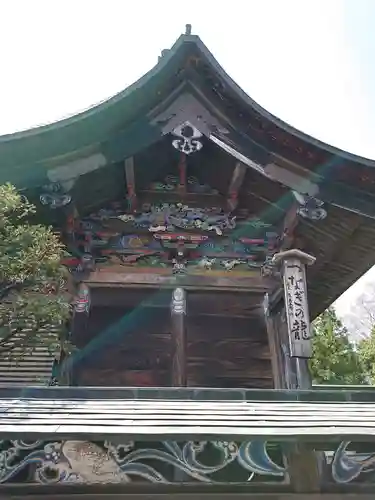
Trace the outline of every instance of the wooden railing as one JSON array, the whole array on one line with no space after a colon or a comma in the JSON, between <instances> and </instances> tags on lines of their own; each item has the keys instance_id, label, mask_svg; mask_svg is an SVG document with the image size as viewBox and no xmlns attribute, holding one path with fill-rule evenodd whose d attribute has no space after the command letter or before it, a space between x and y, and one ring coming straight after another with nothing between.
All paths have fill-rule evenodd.
<instances>
[{"instance_id":1,"label":"wooden railing","mask_svg":"<svg viewBox=\"0 0 375 500\"><path fill-rule=\"evenodd\" d=\"M88 492L93 484L101 483L101 488L119 487L123 493L148 484L155 491L185 483L194 488L204 487L207 492L222 486L231 491L264 492L375 492L372 482L375 475L375 389L306 391L199 389L135 388L121 389L56 387L44 388L0 388L0 434L1 438L0 467L0 490L21 491L19 487L43 488L56 487L56 494L83 484Z\"/></svg>"}]
</instances>

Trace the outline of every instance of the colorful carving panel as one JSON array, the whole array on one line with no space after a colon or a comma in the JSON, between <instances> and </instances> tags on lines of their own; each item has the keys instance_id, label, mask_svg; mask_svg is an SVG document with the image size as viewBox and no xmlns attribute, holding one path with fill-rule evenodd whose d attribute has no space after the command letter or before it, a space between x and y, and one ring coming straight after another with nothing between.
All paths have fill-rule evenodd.
<instances>
[{"instance_id":1,"label":"colorful carving panel","mask_svg":"<svg viewBox=\"0 0 375 500\"><path fill-rule=\"evenodd\" d=\"M16 440L12 441L3 440L0 445L0 483L60 484L79 483L117 483L146 482L168 484L183 482L214 484L247 483L250 489L253 483L289 483L289 476L281 444L261 441L250 441L242 443L220 441L210 442L186 442L182 443L171 441L149 443L133 442L118 443L81 441L70 440L61 442L29 441ZM375 468L374 452L354 452L355 445L350 442L341 442L334 452L326 452L326 460L325 473L326 481L342 484L355 483L373 483Z\"/></svg>"},{"instance_id":2,"label":"colorful carving panel","mask_svg":"<svg viewBox=\"0 0 375 500\"><path fill-rule=\"evenodd\" d=\"M174 175L169 175L161 182L154 182L149 185L148 188L149 191L162 192L171 192L176 191L177 193L180 183L180 181L178 177ZM187 179L187 193L206 194L210 194L215 195L219 194L217 190L213 189L207 184L201 183L197 178L193 176L189 176Z\"/></svg>"},{"instance_id":3,"label":"colorful carving panel","mask_svg":"<svg viewBox=\"0 0 375 500\"><path fill-rule=\"evenodd\" d=\"M95 264L105 265L118 264L126 266L173 268L173 272L184 273L190 269L196 272L243 270L261 268L277 249L279 238L276 229L258 218L246 219L240 211L239 218L220 207L201 208L182 203L143 203L139 210L129 211L121 204L113 204L111 208L102 209L76 222L74 233L70 239L70 249L76 258L71 266L75 272L87 271ZM150 187L155 191L168 191L178 189L178 177L168 176L163 184L155 183ZM189 178L190 185L198 192L213 193L209 186L202 185L195 179Z\"/></svg>"},{"instance_id":4,"label":"colorful carving panel","mask_svg":"<svg viewBox=\"0 0 375 500\"><path fill-rule=\"evenodd\" d=\"M23 482L44 484L91 483L118 483L145 482L169 484L179 482L192 482L210 484L267 482L287 482L288 478L280 446L259 441L240 443L222 441L208 442L191 442L179 443L172 441L150 443L148 447L143 443L128 442L121 444L70 440L61 442L45 442L3 441L0 456L1 463L0 474L0 483L16 483Z\"/></svg>"}]
</instances>

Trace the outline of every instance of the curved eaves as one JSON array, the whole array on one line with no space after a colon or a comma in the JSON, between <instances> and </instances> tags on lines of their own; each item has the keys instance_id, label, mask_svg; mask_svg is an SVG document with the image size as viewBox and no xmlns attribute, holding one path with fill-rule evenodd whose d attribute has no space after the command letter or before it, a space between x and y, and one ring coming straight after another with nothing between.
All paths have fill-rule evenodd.
<instances>
[{"instance_id":1,"label":"curved eaves","mask_svg":"<svg viewBox=\"0 0 375 500\"><path fill-rule=\"evenodd\" d=\"M212 68L224 82L227 87L243 102L245 106L253 109L262 116L281 129L293 136L316 147L326 151L331 154L353 162L362 164L366 166L375 167L375 161L346 151L328 144L298 130L273 115L258 104L250 97L238 85L225 71L198 36L184 36L185 40L188 38L196 43L199 50Z\"/></svg>"},{"instance_id":2,"label":"curved eaves","mask_svg":"<svg viewBox=\"0 0 375 500\"><path fill-rule=\"evenodd\" d=\"M55 129L61 129L79 121L85 120L117 104L135 91L141 89L152 78L165 70L172 60L183 43L186 37L182 34L170 50L163 55L155 66L139 79L128 87L118 93L112 97L101 102L81 112L57 121L50 124L34 127L30 129L10 134L0 135L0 145L5 142L21 139L38 134L47 133Z\"/></svg>"},{"instance_id":3,"label":"curved eaves","mask_svg":"<svg viewBox=\"0 0 375 500\"><path fill-rule=\"evenodd\" d=\"M331 154L366 166L375 167L375 161L358 156L326 144L290 126L261 107L242 90L223 69L198 36L194 35L182 35L168 52L167 51L155 66L135 83L113 97L87 110L57 122L17 133L0 136L0 169L19 169L15 176L21 177L25 168L31 168L53 159L57 163L66 161L69 156L84 150L100 149L100 144L117 130L123 130L144 111L148 103L152 107L159 88L176 74L192 47L196 47L211 68L245 107L252 109L290 135Z\"/></svg>"},{"instance_id":4,"label":"curved eaves","mask_svg":"<svg viewBox=\"0 0 375 500\"><path fill-rule=\"evenodd\" d=\"M176 73L184 53L183 46L184 39L182 35L177 41L170 51L165 54L153 68L136 82L113 97L83 112L51 124L12 134L5 135L0 137L0 169L21 168L62 156L62 162L66 161L66 156L72 153L98 145L105 140L115 131L123 128L142 113L148 102L153 102L161 85L172 78Z\"/></svg>"}]
</instances>

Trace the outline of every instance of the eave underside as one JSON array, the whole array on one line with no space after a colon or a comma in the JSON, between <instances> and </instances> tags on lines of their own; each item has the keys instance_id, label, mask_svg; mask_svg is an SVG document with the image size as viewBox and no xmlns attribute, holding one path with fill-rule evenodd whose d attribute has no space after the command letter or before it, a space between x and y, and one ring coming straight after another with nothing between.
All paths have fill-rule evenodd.
<instances>
[{"instance_id":1,"label":"eave underside","mask_svg":"<svg viewBox=\"0 0 375 500\"><path fill-rule=\"evenodd\" d=\"M37 188L48 180L47 172L70 164L73 175L77 165L70 163L75 157L96 155L102 163L99 168L84 175L77 174L78 179L73 189L79 211L86 212L124 195L125 182L123 161L131 155L139 156L136 174L138 183L153 175L156 166L147 169L142 163L143 152L152 145L158 150L163 134L163 123L157 121L171 103L176 89L200 99L213 123L219 120L226 132L216 127L210 131L227 146L233 147L261 169L276 162L288 171L314 181L324 201L329 201L327 220L310 223L300 220L292 243L318 257L317 264L309 273L309 291L311 298L311 312L314 317L339 296L375 262L372 249L375 242L375 224L372 219L339 208L335 205L348 206L352 211L358 209L371 217L375 216L374 203L375 183L371 165L363 160L360 173L352 174L358 166L354 161L302 138L271 118L260 112L260 108L245 102L197 37L188 37L180 40L174 49L151 72L125 92L97 108L65 122L14 138L4 138L1 145L4 179ZM286 213L289 206L291 187L266 179L248 167L245 181L240 193L243 205L264 204L266 211ZM202 168L206 180L220 191L229 183L228 168L217 163L215 168ZM350 173L348 178L342 175L343 171ZM231 160L233 169L235 159L228 154Z\"/></svg>"},{"instance_id":2,"label":"eave underside","mask_svg":"<svg viewBox=\"0 0 375 500\"><path fill-rule=\"evenodd\" d=\"M308 221L299 217L297 226L294 230L291 244L317 257L317 263L308 271L310 303L310 309L313 317L318 315L348 288L375 263L373 249L375 242L375 220L331 205L326 204L328 216L324 221ZM123 161L93 171L79 177L73 188L72 195L79 213L85 215L126 197L126 178ZM260 215L262 220L281 220L285 217L293 202L290 189L268 179L252 169L248 167L239 194L240 207ZM178 159L171 145L171 136L166 137L134 157L136 184L141 193L150 182L163 179L165 175L172 172ZM212 144L203 148L196 157L192 156L192 173L200 176L202 181L209 184L225 196L236 163L234 158L228 155ZM52 215L57 226L62 222L59 211L43 210L38 212L49 223ZM37 190L30 193L31 201L38 203ZM211 285L220 285L218 281ZM157 165L154 158L158 158ZM200 286L197 280L196 287Z\"/></svg>"},{"instance_id":3,"label":"eave underside","mask_svg":"<svg viewBox=\"0 0 375 500\"><path fill-rule=\"evenodd\" d=\"M332 207L326 220L320 223L302 222L298 230L298 234L305 243L307 249L318 258L316 264L308 270L308 283L310 311L313 318L322 312L329 306L375 264L375 257L373 249L375 244L375 221L371 219L364 219L360 216Z\"/></svg>"}]
</instances>

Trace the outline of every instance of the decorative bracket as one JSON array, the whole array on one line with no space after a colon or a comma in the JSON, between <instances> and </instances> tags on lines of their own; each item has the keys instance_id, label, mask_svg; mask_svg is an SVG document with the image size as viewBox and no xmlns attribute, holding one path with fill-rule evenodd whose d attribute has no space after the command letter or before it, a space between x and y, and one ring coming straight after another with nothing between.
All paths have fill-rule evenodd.
<instances>
[{"instance_id":1,"label":"decorative bracket","mask_svg":"<svg viewBox=\"0 0 375 500\"><path fill-rule=\"evenodd\" d=\"M324 202L313 197L304 195L296 191L292 191L294 196L297 201L299 205L297 212L303 218L315 221L325 219L327 215L327 211L323 208Z\"/></svg>"},{"instance_id":2,"label":"decorative bracket","mask_svg":"<svg viewBox=\"0 0 375 500\"><path fill-rule=\"evenodd\" d=\"M77 314L83 313L89 316L91 301L89 288L85 284L81 283L79 286L78 291L76 298L74 302L74 313L79 313Z\"/></svg>"},{"instance_id":3,"label":"decorative bracket","mask_svg":"<svg viewBox=\"0 0 375 500\"><path fill-rule=\"evenodd\" d=\"M282 276L278 267L271 256L267 256L265 261L261 268L261 276L264 277L272 277L279 278Z\"/></svg>"},{"instance_id":4,"label":"decorative bracket","mask_svg":"<svg viewBox=\"0 0 375 500\"><path fill-rule=\"evenodd\" d=\"M64 191L60 183L52 183L43 187L44 193L41 194L39 198L42 205L46 206L50 206L51 209L61 208L69 204L72 200L72 196Z\"/></svg>"}]
</instances>

